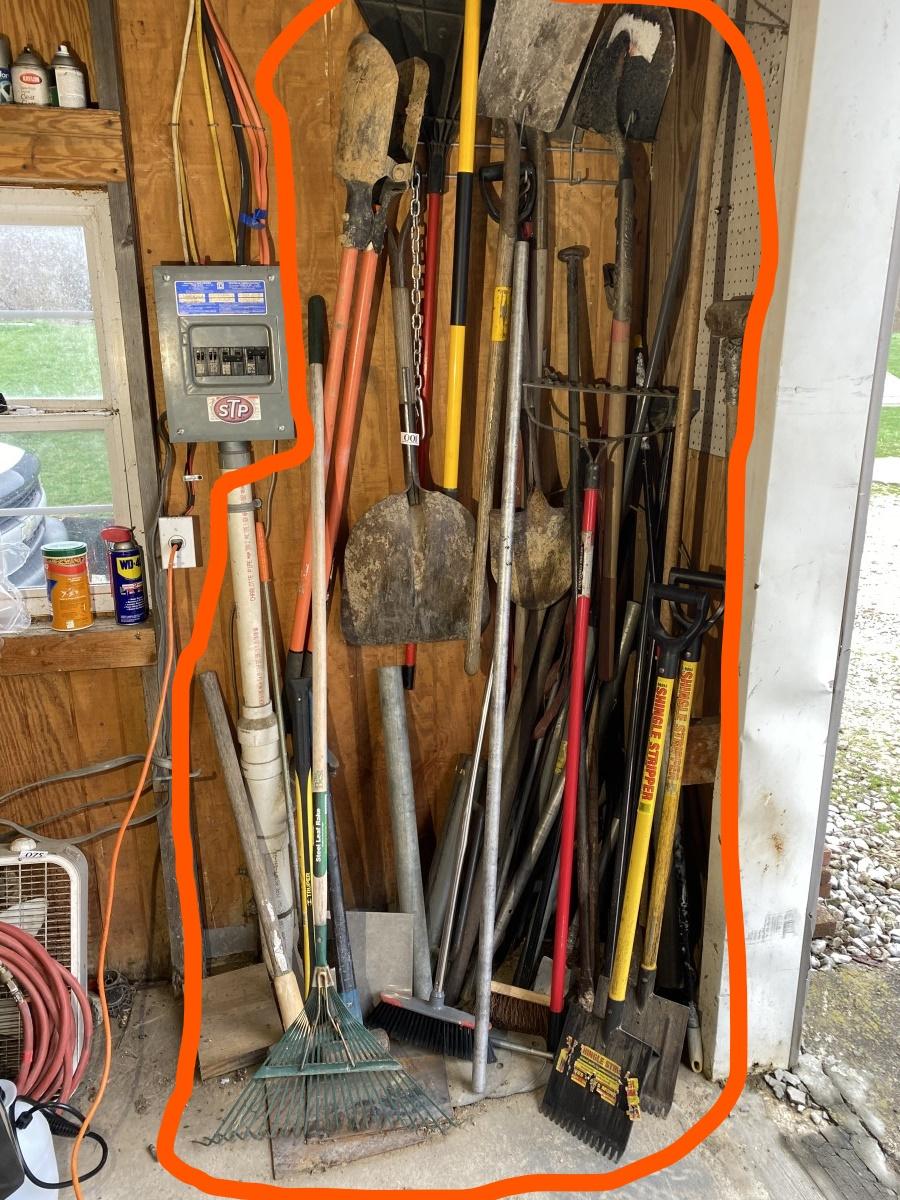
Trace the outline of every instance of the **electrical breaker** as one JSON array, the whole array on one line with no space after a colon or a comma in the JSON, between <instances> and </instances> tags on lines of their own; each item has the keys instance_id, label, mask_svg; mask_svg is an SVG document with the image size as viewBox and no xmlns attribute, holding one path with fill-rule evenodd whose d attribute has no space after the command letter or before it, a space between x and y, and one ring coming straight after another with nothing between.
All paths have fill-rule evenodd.
<instances>
[{"instance_id":1,"label":"electrical breaker","mask_svg":"<svg viewBox=\"0 0 900 1200\"><path fill-rule=\"evenodd\" d=\"M276 266L200 266L176 265L154 268L154 278L160 347L170 437L173 442L203 442L279 440L293 437L294 430L287 388L286 363L279 271Z\"/></svg>"}]
</instances>

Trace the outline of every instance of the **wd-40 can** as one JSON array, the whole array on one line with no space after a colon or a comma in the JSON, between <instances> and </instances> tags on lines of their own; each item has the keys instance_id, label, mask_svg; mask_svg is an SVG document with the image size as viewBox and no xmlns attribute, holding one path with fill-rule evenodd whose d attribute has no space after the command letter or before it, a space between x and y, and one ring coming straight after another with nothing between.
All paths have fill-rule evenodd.
<instances>
[{"instance_id":1,"label":"wd-40 can","mask_svg":"<svg viewBox=\"0 0 900 1200\"><path fill-rule=\"evenodd\" d=\"M12 103L13 99L12 92L12 80L11 71L12 63L10 43L8 38L4 35L0 35L0 104Z\"/></svg>"},{"instance_id":2,"label":"wd-40 can","mask_svg":"<svg viewBox=\"0 0 900 1200\"><path fill-rule=\"evenodd\" d=\"M110 576L116 623L127 625L142 623L149 616L143 565L143 555L140 547L130 535L126 540L109 542Z\"/></svg>"}]
</instances>

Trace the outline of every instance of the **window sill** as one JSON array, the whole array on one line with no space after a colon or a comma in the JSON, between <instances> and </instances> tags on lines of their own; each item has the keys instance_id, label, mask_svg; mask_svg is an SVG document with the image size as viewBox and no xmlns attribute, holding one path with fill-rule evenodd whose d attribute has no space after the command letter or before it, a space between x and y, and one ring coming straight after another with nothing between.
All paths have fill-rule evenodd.
<instances>
[{"instance_id":1,"label":"window sill","mask_svg":"<svg viewBox=\"0 0 900 1200\"><path fill-rule=\"evenodd\" d=\"M48 622L34 622L27 631L0 638L0 677L127 667L151 666L156 660L156 642L152 622L134 626L121 626L110 616L96 617L93 626L83 630L67 632L53 630Z\"/></svg>"}]
</instances>

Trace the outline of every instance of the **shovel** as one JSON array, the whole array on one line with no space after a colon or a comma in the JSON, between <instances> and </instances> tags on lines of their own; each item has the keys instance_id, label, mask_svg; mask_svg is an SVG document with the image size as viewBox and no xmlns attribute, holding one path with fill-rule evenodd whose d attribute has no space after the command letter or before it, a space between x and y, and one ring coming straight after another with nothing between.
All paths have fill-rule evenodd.
<instances>
[{"instance_id":1,"label":"shovel","mask_svg":"<svg viewBox=\"0 0 900 1200\"><path fill-rule=\"evenodd\" d=\"M410 292L405 253L411 227L408 219L399 235L389 233L393 319L400 394L400 420L404 465L405 490L372 506L354 526L347 541L344 556L344 584L342 594L342 628L348 644L390 644L458 640L466 634L474 519L463 505L445 494L424 489L420 484L416 446L419 421L415 392Z\"/></svg>"},{"instance_id":2,"label":"shovel","mask_svg":"<svg viewBox=\"0 0 900 1200\"><path fill-rule=\"evenodd\" d=\"M626 149L626 139L653 141L674 65L675 41L672 17L666 8L652 5L615 5L607 15L587 66L574 114L574 125L606 135L616 150L619 166L616 260L614 276L609 380L614 390L608 396L606 431L610 439L607 474L606 535L604 539L598 657L602 677L609 677L614 669L618 548L621 523L627 406L631 345L633 253L634 180Z\"/></svg>"},{"instance_id":3,"label":"shovel","mask_svg":"<svg viewBox=\"0 0 900 1200\"><path fill-rule=\"evenodd\" d=\"M597 19L598 6L561 4L553 0L500 0L496 5L479 78L479 113L506 121L505 181L517 179L520 125L548 134L557 127ZM466 666L467 673L474 674L478 667L478 634L476 619L485 585L484 577L489 538L497 545L500 518L493 518L494 530L490 532L498 433L507 347L505 307L509 302L517 197L505 197L495 276L491 347L482 453L482 465ZM512 597L522 607L544 608L562 596L568 585L556 588L559 560L547 567L562 533L568 541L567 531L546 502L536 499L514 518ZM533 547L526 544L533 525L535 532Z\"/></svg>"}]
</instances>

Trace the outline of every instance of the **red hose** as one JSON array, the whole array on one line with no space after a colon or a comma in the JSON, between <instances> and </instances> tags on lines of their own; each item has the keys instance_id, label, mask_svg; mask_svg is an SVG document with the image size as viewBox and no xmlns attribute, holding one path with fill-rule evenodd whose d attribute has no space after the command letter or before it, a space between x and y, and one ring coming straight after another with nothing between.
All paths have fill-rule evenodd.
<instances>
[{"instance_id":1,"label":"red hose","mask_svg":"<svg viewBox=\"0 0 900 1200\"><path fill-rule=\"evenodd\" d=\"M92 1032L92 1013L86 993L71 973L53 958L33 936L13 925L0 922L0 980L5 984L18 1007L22 1022L23 1043L22 1058L15 1083L18 1094L38 1102L54 1098L68 1102L80 1083L89 1060ZM77 1033L72 998L82 1011L84 1032L83 1043L76 1065L75 1060Z\"/></svg>"},{"instance_id":2,"label":"red hose","mask_svg":"<svg viewBox=\"0 0 900 1200\"><path fill-rule=\"evenodd\" d=\"M559 874L554 937L550 1000L551 1018L563 1014L564 988L571 894L585 686L585 668L588 626L591 604L591 592L598 495L596 466L592 464L587 468L583 498L581 547L574 627L561 831Z\"/></svg>"}]
</instances>

